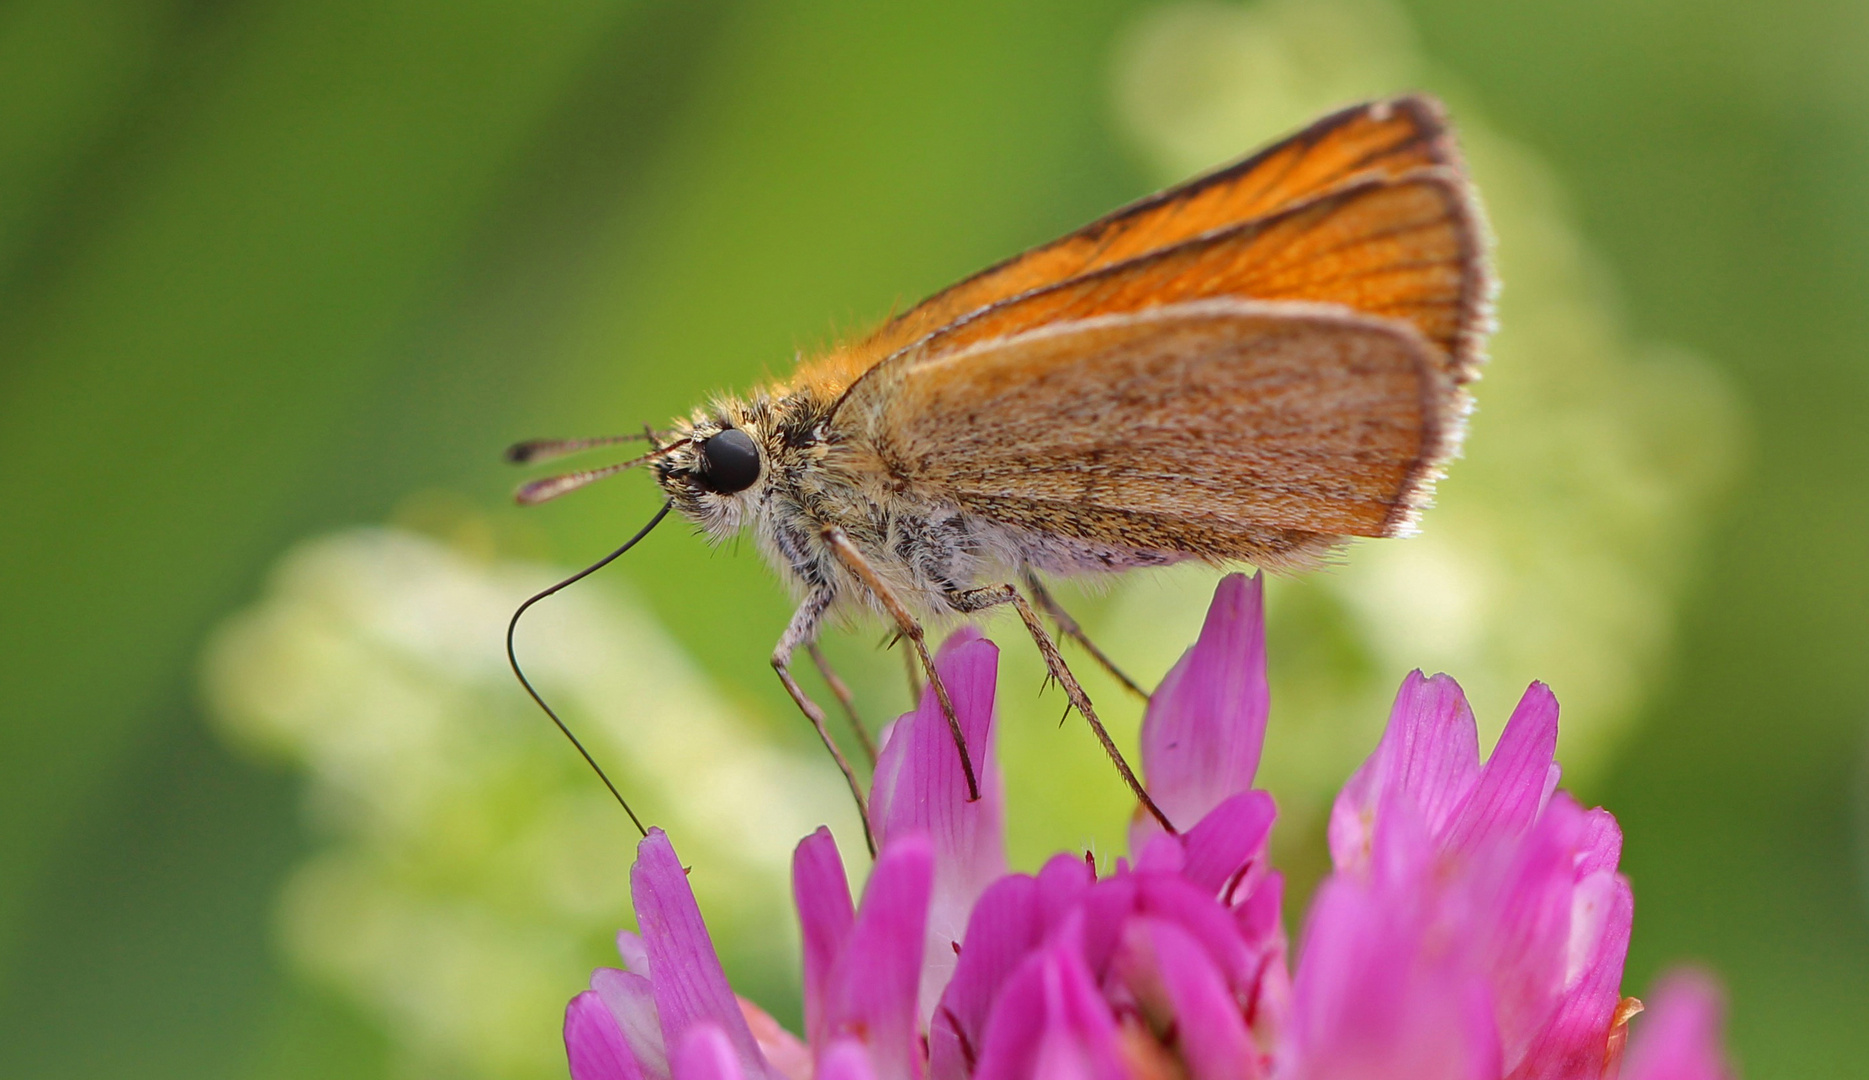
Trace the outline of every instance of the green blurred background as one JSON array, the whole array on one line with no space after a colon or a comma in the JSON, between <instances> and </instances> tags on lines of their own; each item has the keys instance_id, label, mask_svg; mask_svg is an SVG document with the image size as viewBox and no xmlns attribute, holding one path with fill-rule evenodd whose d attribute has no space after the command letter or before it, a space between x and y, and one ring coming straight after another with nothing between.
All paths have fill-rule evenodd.
<instances>
[{"instance_id":1,"label":"green blurred background","mask_svg":"<svg viewBox=\"0 0 1869 1080\"><path fill-rule=\"evenodd\" d=\"M200 681L203 642L295 542L344 526L395 520L512 556L574 564L605 549L654 507L649 485L628 479L547 512L510 511L497 450L521 436L629 429L788 366L792 353L1173 178L1120 107L1122 59L1154 3L911 4L621 1L286 3L267 0L3 0L0 19L0 607L7 615L0 671L0 1076L392 1076L416 1071L391 1021L282 957L276 909L292 869L321 843L300 806L301 772L229 749L207 722ZM1639 905L1630 989L1681 957L1705 960L1729 983L1735 1049L1749 1077L1861 1076L1869 1050L1869 365L1869 6L1840 2L1587 0L1555 5L1413 0L1359 25L1412 36L1406 78L1441 91L1543 165L1602 307L1632 336L1692 350L1720 373L1745 414L1747 452L1695 542L1680 541L1672 626L1627 730L1580 786L1621 818ZM671 528L617 568L682 647L769 739L799 743L764 659L787 611L784 596L749 550L713 552Z\"/></svg>"}]
</instances>

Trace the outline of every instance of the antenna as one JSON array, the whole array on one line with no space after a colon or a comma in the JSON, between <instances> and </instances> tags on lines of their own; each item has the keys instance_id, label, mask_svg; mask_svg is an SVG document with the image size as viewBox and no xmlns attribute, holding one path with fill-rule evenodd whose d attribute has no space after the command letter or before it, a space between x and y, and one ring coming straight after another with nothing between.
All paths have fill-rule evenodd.
<instances>
[{"instance_id":1,"label":"antenna","mask_svg":"<svg viewBox=\"0 0 1869 1080\"><path fill-rule=\"evenodd\" d=\"M531 506L547 501L601 479L646 463L673 450L680 443L672 443L656 448L638 457L622 462L593 469L575 471L544 478L524 484L515 493L515 500L522 505ZM532 444L521 443L508 450L508 460L522 464L533 459L515 456L516 452ZM610 442L637 436L617 437Z\"/></svg>"},{"instance_id":2,"label":"antenna","mask_svg":"<svg viewBox=\"0 0 1869 1080\"><path fill-rule=\"evenodd\" d=\"M513 672L524 689L574 747L596 774L643 836L647 836L646 827L584 745L557 714L543 699L524 673L516 656L514 640L517 626L524 613L535 604L601 569L629 550L658 526L671 511L673 504L665 502L648 523L618 548L584 569L533 595L519 605L509 622L506 637L506 652Z\"/></svg>"},{"instance_id":3,"label":"antenna","mask_svg":"<svg viewBox=\"0 0 1869 1080\"><path fill-rule=\"evenodd\" d=\"M643 433L567 439L534 439L513 444L505 452L506 461L513 464L531 464L554 459L594 448L630 441L648 441L653 445L656 440L646 427Z\"/></svg>"}]
</instances>

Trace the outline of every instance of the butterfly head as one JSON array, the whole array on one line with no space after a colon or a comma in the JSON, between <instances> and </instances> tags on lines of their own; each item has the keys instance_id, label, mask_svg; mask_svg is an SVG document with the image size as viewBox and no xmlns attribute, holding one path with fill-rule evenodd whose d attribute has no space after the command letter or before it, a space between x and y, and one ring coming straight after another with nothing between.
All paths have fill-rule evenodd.
<instances>
[{"instance_id":1,"label":"butterfly head","mask_svg":"<svg viewBox=\"0 0 1869 1080\"><path fill-rule=\"evenodd\" d=\"M728 400L676 424L663 453L652 462L654 477L675 510L718 540L737 533L753 512L772 474L772 457L759 408Z\"/></svg>"}]
</instances>

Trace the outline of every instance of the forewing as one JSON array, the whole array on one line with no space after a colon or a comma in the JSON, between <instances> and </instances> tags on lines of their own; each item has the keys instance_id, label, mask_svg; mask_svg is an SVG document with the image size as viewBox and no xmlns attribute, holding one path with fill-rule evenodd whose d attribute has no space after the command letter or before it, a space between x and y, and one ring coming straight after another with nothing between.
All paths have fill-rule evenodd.
<instances>
[{"instance_id":1,"label":"forewing","mask_svg":"<svg viewBox=\"0 0 1869 1080\"><path fill-rule=\"evenodd\" d=\"M1474 269L1477 227L1458 181L1441 173L1425 172L1395 180L1368 180L1273 215L1098 271L987 308L930 336L923 347L928 356L1052 323L1222 297L1262 300L1295 300L1342 305L1358 313L1408 322L1445 356L1444 364L1458 382L1471 377L1477 357L1477 336L1484 332L1483 281Z\"/></svg>"},{"instance_id":2,"label":"forewing","mask_svg":"<svg viewBox=\"0 0 1869 1080\"><path fill-rule=\"evenodd\" d=\"M983 307L1273 213L1362 178L1399 176L1424 167L1441 167L1459 173L1459 160L1439 105L1430 98L1414 95L1351 107L1331 115L1245 159L1129 205L1058 240L1027 251L936 294L891 321L851 351L850 364L872 363Z\"/></svg>"},{"instance_id":3,"label":"forewing","mask_svg":"<svg viewBox=\"0 0 1869 1080\"><path fill-rule=\"evenodd\" d=\"M1278 545L1314 552L1335 536L1388 536L1406 531L1458 436L1464 397L1440 369L1428 344L1407 325L1304 304L1220 300L1068 321L901 365L853 405L849 420L899 487L1010 524L1120 547L1278 562Z\"/></svg>"}]
</instances>

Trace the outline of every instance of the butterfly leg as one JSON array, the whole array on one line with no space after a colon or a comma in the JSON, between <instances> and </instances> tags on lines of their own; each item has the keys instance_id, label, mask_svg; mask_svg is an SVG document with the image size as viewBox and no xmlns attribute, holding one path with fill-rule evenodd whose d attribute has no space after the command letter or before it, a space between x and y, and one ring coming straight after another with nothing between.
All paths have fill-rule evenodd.
<instances>
[{"instance_id":1,"label":"butterfly leg","mask_svg":"<svg viewBox=\"0 0 1869 1080\"><path fill-rule=\"evenodd\" d=\"M1145 703L1150 700L1150 694L1129 677L1098 647L1091 641L1071 615L1062 607L1034 574L1028 571L1024 575L1024 581L1034 603L1051 618L1062 636L1073 640L1087 652L1096 663Z\"/></svg>"},{"instance_id":2,"label":"butterfly leg","mask_svg":"<svg viewBox=\"0 0 1869 1080\"><path fill-rule=\"evenodd\" d=\"M877 749L870 734L859 718L851 692L829 663L817 642L813 641L806 646L807 651L833 695L837 698L845 713L850 726L857 738L870 764L874 766L877 760Z\"/></svg>"},{"instance_id":3,"label":"butterfly leg","mask_svg":"<svg viewBox=\"0 0 1869 1080\"><path fill-rule=\"evenodd\" d=\"M839 526L830 526L823 529L822 537L838 560L861 580L894 620L901 635L910 642L943 711L960 758L968 792L968 801L977 801L980 796L975 771L965 738L945 684L941 679L925 642L925 631L894 591L880 576Z\"/></svg>"},{"instance_id":4,"label":"butterfly leg","mask_svg":"<svg viewBox=\"0 0 1869 1080\"><path fill-rule=\"evenodd\" d=\"M825 713L802 689L789 670L792 657L801 644L816 656L816 639L825 614L835 596L829 588L821 588L809 594L796 611L771 655L771 663L788 693L813 726L826 749L845 778L855 803L867 846L873 858L877 852L866 806L866 796L854 770L827 730Z\"/></svg>"},{"instance_id":5,"label":"butterfly leg","mask_svg":"<svg viewBox=\"0 0 1869 1080\"><path fill-rule=\"evenodd\" d=\"M1071 704L1085 719L1122 778L1130 787L1143 808L1172 835L1177 831L1150 796L1115 744L1097 715L1088 697L1063 659L1056 644L1044 627L1031 603L1010 583L952 593L948 600L958 611L973 612L1004 604L1012 605L1041 653L1050 674L1064 689Z\"/></svg>"}]
</instances>

